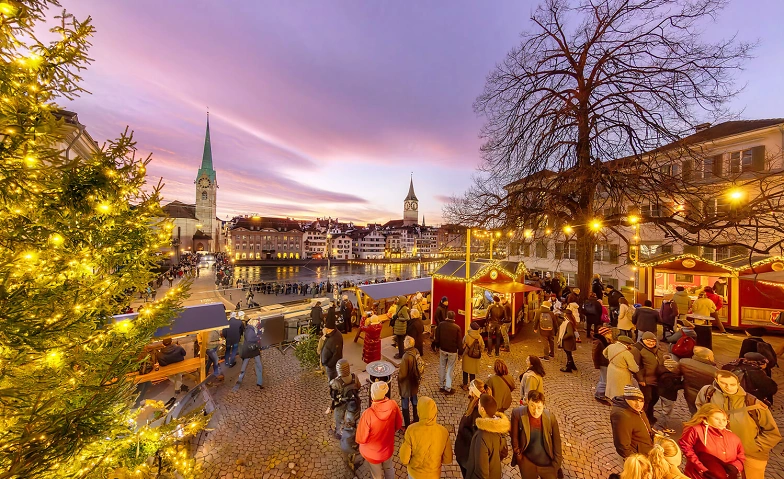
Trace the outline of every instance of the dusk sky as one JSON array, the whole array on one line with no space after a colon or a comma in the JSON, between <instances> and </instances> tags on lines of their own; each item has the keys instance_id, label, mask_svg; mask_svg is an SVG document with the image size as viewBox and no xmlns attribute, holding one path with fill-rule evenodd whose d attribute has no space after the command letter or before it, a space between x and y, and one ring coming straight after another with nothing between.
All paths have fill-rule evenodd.
<instances>
[{"instance_id":1,"label":"dusk sky","mask_svg":"<svg viewBox=\"0 0 784 479\"><path fill-rule=\"evenodd\" d=\"M528 18L537 1L341 1L65 0L62 5L81 19L91 14L97 31L90 54L95 61L85 74L84 86L92 93L63 106L75 112L97 142L116 137L129 125L142 152L152 152L151 180L165 179L165 201L195 202L195 176L202 157L206 109L209 105L213 158L218 180L218 215L257 214L305 219L325 216L363 223L402 218L402 205L412 171L421 213L429 224L440 224L443 202L467 188L479 159L481 121L471 107L483 88L486 75L519 40L519 33L530 26ZM734 1L715 24L705 26L711 39L737 34L742 40L760 40L760 45L739 80L748 87L734 102L742 118L784 117L784 98L782 94L784 39L780 25L784 10L783 0Z\"/></svg>"}]
</instances>

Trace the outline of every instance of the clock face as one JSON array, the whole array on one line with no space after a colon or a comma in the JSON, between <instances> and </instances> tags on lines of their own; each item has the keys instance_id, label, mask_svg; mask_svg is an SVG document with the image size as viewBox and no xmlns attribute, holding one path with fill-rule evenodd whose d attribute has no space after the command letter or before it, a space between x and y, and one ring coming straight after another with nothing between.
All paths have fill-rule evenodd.
<instances>
[{"instance_id":1,"label":"clock face","mask_svg":"<svg viewBox=\"0 0 784 479\"><path fill-rule=\"evenodd\" d=\"M406 210L415 210L416 208L416 202L412 201L407 201L404 206Z\"/></svg>"},{"instance_id":2,"label":"clock face","mask_svg":"<svg viewBox=\"0 0 784 479\"><path fill-rule=\"evenodd\" d=\"M209 179L205 178L201 178L198 183L199 185L200 186L206 188L210 186L210 182Z\"/></svg>"}]
</instances>

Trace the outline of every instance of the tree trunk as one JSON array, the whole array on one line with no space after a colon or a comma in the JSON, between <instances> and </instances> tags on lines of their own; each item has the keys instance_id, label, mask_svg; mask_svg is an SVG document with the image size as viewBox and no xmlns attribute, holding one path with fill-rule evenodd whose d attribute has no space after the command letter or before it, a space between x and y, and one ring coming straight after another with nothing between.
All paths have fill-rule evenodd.
<instances>
[{"instance_id":1,"label":"tree trunk","mask_svg":"<svg viewBox=\"0 0 784 479\"><path fill-rule=\"evenodd\" d=\"M593 277L593 261L595 240L593 233L589 231L586 226L575 228L577 251L577 284L580 288L580 300L586 299L591 290L591 285Z\"/></svg>"}]
</instances>

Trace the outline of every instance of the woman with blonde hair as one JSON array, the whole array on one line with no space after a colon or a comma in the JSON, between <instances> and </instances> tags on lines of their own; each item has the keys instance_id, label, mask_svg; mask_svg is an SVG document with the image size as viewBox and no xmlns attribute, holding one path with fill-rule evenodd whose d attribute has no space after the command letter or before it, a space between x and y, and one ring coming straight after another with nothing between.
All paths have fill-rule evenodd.
<instances>
[{"instance_id":1,"label":"woman with blonde hair","mask_svg":"<svg viewBox=\"0 0 784 479\"><path fill-rule=\"evenodd\" d=\"M679 444L687 461L685 472L686 476L693 479L740 479L745 459L744 450L739 437L727 429L728 419L727 413L717 405L710 402L702 405L690 420L684 423L684 429Z\"/></svg>"},{"instance_id":2,"label":"woman with blonde hair","mask_svg":"<svg viewBox=\"0 0 784 479\"><path fill-rule=\"evenodd\" d=\"M687 479L687 477L680 472L679 467L682 461L682 453L677 443L673 440L667 437L657 435L654 439L654 445L652 449L647 455L652 467L652 479Z\"/></svg>"},{"instance_id":3,"label":"woman with blonde hair","mask_svg":"<svg viewBox=\"0 0 784 479\"><path fill-rule=\"evenodd\" d=\"M643 454L632 454L625 459L623 470L620 475L620 479L652 479L652 466L648 459Z\"/></svg>"}]
</instances>

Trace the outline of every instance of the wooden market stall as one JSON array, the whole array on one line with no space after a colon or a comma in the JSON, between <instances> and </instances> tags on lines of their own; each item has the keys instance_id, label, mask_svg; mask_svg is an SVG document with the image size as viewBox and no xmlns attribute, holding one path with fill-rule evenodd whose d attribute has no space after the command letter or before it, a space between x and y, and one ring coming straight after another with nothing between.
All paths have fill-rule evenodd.
<instances>
[{"instance_id":1,"label":"wooden market stall","mask_svg":"<svg viewBox=\"0 0 784 479\"><path fill-rule=\"evenodd\" d=\"M473 320L484 321L488 304L494 294L507 297L511 304L514 317L510 334L514 335L526 314L526 307L530 300L529 294L540 291L540 288L525 284L526 268L522 262L497 261L478 259L468 263L460 260L449 260L432 275L432 285L433 303L445 295L449 300L449 310L454 311L456 316L456 322L465 333Z\"/></svg>"},{"instance_id":2,"label":"wooden market stall","mask_svg":"<svg viewBox=\"0 0 784 479\"><path fill-rule=\"evenodd\" d=\"M663 300L672 296L677 286L683 286L693 302L706 286L713 287L716 293L723 298L724 305L718 313L720 319L726 326L741 328L757 326L778 327L770 322L770 315L784 308L783 281L780 286L773 282L768 282L763 279L764 275L772 272L784 270L784 257L759 257L750 259L746 256L730 258L724 261L716 262L691 254L664 255L639 263L640 283L643 297L652 300L654 308L660 308Z\"/></svg>"}]
</instances>

